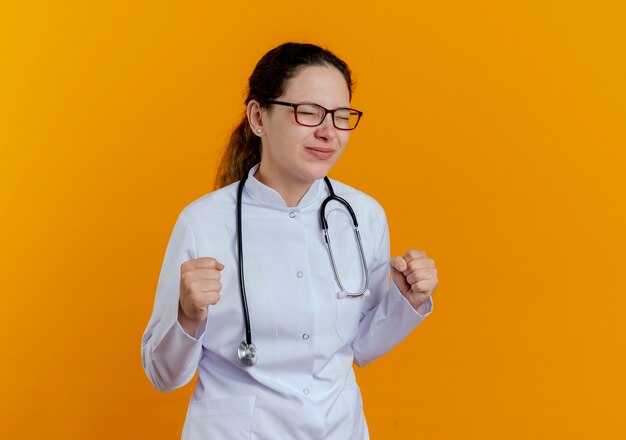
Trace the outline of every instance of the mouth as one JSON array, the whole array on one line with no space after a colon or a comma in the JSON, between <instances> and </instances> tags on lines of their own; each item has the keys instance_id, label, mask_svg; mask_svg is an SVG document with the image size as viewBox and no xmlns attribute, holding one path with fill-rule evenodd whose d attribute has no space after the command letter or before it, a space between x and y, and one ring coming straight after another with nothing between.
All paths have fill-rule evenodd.
<instances>
[{"instance_id":1,"label":"mouth","mask_svg":"<svg viewBox=\"0 0 626 440\"><path fill-rule=\"evenodd\" d=\"M328 159L332 157L336 151L336 150L331 148L309 147L305 147L305 150L310 154L315 157L319 159L324 160Z\"/></svg>"}]
</instances>

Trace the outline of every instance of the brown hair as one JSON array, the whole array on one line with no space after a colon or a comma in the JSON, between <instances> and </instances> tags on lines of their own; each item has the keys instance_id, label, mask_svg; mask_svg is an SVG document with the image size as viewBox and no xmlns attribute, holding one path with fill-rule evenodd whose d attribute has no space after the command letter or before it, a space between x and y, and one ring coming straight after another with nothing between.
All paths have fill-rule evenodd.
<instances>
[{"instance_id":1,"label":"brown hair","mask_svg":"<svg viewBox=\"0 0 626 440\"><path fill-rule=\"evenodd\" d=\"M314 65L329 65L337 68L345 78L349 93L351 99L353 84L350 70L346 63L329 51L313 44L285 43L266 53L259 61L249 79L248 94L245 102L246 106L252 99L258 101L261 107L266 107L269 101L282 95L286 84L301 68ZM241 179L261 158L261 139L253 133L248 123L245 112L241 121L232 133L221 159L215 181L215 188L221 188Z\"/></svg>"}]
</instances>

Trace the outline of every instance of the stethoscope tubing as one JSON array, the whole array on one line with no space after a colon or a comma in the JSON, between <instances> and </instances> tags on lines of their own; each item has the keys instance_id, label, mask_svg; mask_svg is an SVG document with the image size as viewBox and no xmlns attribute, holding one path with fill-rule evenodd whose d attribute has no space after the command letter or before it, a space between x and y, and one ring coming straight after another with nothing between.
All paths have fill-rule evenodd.
<instances>
[{"instance_id":1,"label":"stethoscope tubing","mask_svg":"<svg viewBox=\"0 0 626 440\"><path fill-rule=\"evenodd\" d=\"M337 294L339 298L352 297L356 297L369 294L369 277L367 264L361 240L355 213L349 203L344 199L336 195L328 177L323 177L330 194L322 203L320 210L320 218L321 224L324 234L324 239L327 245L334 274L341 291ZM357 292L348 292L343 285L339 276L335 262L328 230L328 223L325 216L326 205L333 200L339 202L348 210L353 222L353 228L358 246L364 270L365 278L365 285L363 289ZM242 341L238 347L238 355L240 362L246 366L251 366L255 364L258 358L256 347L252 341L250 319L245 288L243 248L242 225L242 200L244 186L248 176L245 174L239 183L237 195L237 218L236 222L237 228L237 244L238 258L239 280L242 304L245 326L245 341Z\"/></svg>"},{"instance_id":2,"label":"stethoscope tubing","mask_svg":"<svg viewBox=\"0 0 626 440\"><path fill-rule=\"evenodd\" d=\"M330 194L322 203L320 210L320 218L321 224L324 234L324 239L327 245L335 278L340 288L339 296L343 298L347 296L352 297L369 294L369 277L367 265L359 231L357 218L350 204L344 199L336 195L328 177L323 177ZM363 289L357 292L351 293L346 290L342 282L338 273L336 264L332 250L328 224L325 214L326 205L332 200L339 202L348 210L353 222L353 229L358 246L360 255L364 270L364 275L366 279L365 285Z\"/></svg>"},{"instance_id":3,"label":"stethoscope tubing","mask_svg":"<svg viewBox=\"0 0 626 440\"><path fill-rule=\"evenodd\" d=\"M247 303L247 297L245 289L244 266L243 250L242 227L242 195L245 182L247 178L247 173L241 180L238 187L237 208L237 233L238 255L239 280L241 292L242 305L245 323L246 342L249 347L252 343L251 330L248 306Z\"/></svg>"}]
</instances>

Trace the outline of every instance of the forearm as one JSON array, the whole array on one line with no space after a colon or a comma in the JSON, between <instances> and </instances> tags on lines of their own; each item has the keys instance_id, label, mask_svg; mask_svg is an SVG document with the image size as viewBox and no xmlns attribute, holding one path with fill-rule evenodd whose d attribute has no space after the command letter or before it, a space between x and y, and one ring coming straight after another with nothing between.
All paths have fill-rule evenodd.
<instances>
[{"instance_id":1,"label":"forearm","mask_svg":"<svg viewBox=\"0 0 626 440\"><path fill-rule=\"evenodd\" d=\"M369 311L360 322L358 331L352 346L354 354L354 362L360 366L366 365L386 353L403 340L416 327L420 324L423 319L432 312L432 303L430 299L416 310L400 292L393 282L376 307Z\"/></svg>"}]
</instances>

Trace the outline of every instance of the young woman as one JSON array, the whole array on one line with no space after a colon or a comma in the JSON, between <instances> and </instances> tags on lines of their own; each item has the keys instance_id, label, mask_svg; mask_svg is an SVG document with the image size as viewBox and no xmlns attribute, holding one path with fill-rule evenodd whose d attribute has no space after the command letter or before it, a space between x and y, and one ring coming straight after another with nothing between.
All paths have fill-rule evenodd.
<instances>
[{"instance_id":1,"label":"young woman","mask_svg":"<svg viewBox=\"0 0 626 440\"><path fill-rule=\"evenodd\" d=\"M412 331L432 310L431 295L439 283L434 263L423 251L411 250L390 260L388 227L384 211L373 198L338 181L324 179L344 151L351 130L356 128L362 113L350 107L352 83L349 67L332 53L315 45L286 43L262 56L250 78L246 115L233 134L224 155L217 181L220 188L183 208L174 227L163 262L152 315L142 341L142 364L155 388L166 392L185 385L198 369L199 374L183 430L183 439L367 439L368 432L352 364L365 365L387 352Z\"/></svg>"}]
</instances>

